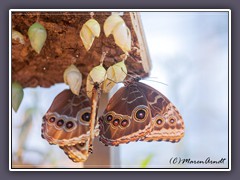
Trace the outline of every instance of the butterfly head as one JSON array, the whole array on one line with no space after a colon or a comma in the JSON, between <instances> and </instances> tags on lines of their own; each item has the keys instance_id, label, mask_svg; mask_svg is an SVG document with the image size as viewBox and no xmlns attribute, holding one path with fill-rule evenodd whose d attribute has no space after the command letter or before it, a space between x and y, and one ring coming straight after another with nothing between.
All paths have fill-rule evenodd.
<instances>
[{"instance_id":1,"label":"butterfly head","mask_svg":"<svg viewBox=\"0 0 240 180\"><path fill-rule=\"evenodd\" d=\"M99 89L101 84L103 83L99 84L98 82L94 82L93 85L93 86L95 89Z\"/></svg>"},{"instance_id":2,"label":"butterfly head","mask_svg":"<svg viewBox=\"0 0 240 180\"><path fill-rule=\"evenodd\" d=\"M132 75L128 74L128 77L125 79L124 84L126 86L130 84L132 84L136 82L139 82L142 78L138 75Z\"/></svg>"}]
</instances>

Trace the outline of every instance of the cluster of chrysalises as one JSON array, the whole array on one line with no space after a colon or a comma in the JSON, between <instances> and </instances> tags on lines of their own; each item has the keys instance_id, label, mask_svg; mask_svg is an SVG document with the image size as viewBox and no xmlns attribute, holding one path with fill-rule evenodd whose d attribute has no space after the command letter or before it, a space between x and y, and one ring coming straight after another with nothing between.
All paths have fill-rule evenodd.
<instances>
[{"instance_id":1,"label":"cluster of chrysalises","mask_svg":"<svg viewBox=\"0 0 240 180\"><path fill-rule=\"evenodd\" d=\"M105 21L103 27L106 38L111 34L113 35L115 43L122 49L124 53L128 54L131 49L131 34L129 29L126 25L124 21L119 15L118 13L112 13ZM91 47L95 38L95 37L99 37L101 31L100 24L93 18L94 12L90 12L91 19L84 23L81 29L79 34L83 44L87 52ZM47 38L47 31L41 23L37 21L30 26L27 33L29 38L30 43L33 49L36 53L40 54L43 47ZM108 78L105 79L103 91L107 93L116 84L113 82L120 82L125 78L126 70L125 66L123 61L113 66L110 67L107 72ZM65 70L64 75L64 82L69 86L71 90L74 94L78 95L80 91L82 82L82 75L76 66L72 64ZM15 92L19 91L21 93L12 93L13 101L13 108L16 112L21 103L23 96L23 89L19 83L15 82L12 86L13 86L13 91ZM22 44L25 44L25 37L19 32L13 29L12 32L12 38ZM101 65L92 70L92 75L95 72L103 72L101 69ZM124 74L117 72L119 69L119 65L124 73ZM118 75L123 74L120 76L115 76ZM110 78L113 81L109 81Z\"/></svg>"},{"instance_id":2,"label":"cluster of chrysalises","mask_svg":"<svg viewBox=\"0 0 240 180\"><path fill-rule=\"evenodd\" d=\"M126 53L131 50L131 34L129 29L126 25L124 21L118 14L114 13L106 19L103 26L105 35L107 37L111 34L113 35L115 43ZM99 37L100 35L101 30L100 25L93 17L94 13L90 13L91 15L91 19L90 19L84 23L79 33L80 37L85 48L88 51L91 47L95 38L95 37ZM43 25L37 21L29 27L28 32L28 36L32 47L39 55L44 45L47 38L47 31ZM19 32L15 30L12 30L12 39L18 40L21 44L25 44L24 36Z\"/></svg>"}]
</instances>

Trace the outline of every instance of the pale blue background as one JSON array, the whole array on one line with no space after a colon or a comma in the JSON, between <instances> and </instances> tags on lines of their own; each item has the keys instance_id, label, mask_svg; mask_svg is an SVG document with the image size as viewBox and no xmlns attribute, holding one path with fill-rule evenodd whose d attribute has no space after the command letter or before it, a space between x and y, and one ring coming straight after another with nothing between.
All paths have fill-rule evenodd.
<instances>
[{"instance_id":1,"label":"pale blue background","mask_svg":"<svg viewBox=\"0 0 240 180\"><path fill-rule=\"evenodd\" d=\"M182 12L170 13L165 13L142 13L142 19L144 28L153 66L151 76L155 77L157 76L160 81L169 84L166 86L156 83L148 83L166 95L175 105L179 110L184 118L186 131L185 136L181 142L177 144L159 142L153 143L132 143L121 146L121 160L123 167L137 167L146 156L146 154L152 154L154 155L148 167L169 167L169 159L172 157L191 158L193 160L205 160L208 156L213 160L219 160L222 158L228 158L228 14L225 12L211 12L180 13ZM227 167L227 160L226 163L219 166L214 165L210 167ZM196 167L185 165L184 167ZM202 165L197 167L207 167Z\"/></svg>"}]
</instances>

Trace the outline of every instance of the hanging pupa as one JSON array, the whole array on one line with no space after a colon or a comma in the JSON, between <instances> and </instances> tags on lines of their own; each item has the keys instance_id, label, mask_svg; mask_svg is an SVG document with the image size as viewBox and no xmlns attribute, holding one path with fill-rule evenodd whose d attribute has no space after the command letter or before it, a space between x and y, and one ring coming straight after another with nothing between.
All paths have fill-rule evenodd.
<instances>
[{"instance_id":1,"label":"hanging pupa","mask_svg":"<svg viewBox=\"0 0 240 180\"><path fill-rule=\"evenodd\" d=\"M131 33L129 29L126 25L125 23L119 23L113 31L113 35L115 43L122 49L124 53L128 54L128 53L131 49Z\"/></svg>"},{"instance_id":2,"label":"hanging pupa","mask_svg":"<svg viewBox=\"0 0 240 180\"><path fill-rule=\"evenodd\" d=\"M111 33L112 35L112 33L116 26L120 23L125 23L123 19L118 15L117 14L113 14L107 18L104 23L103 29L104 29L105 36L108 37Z\"/></svg>"},{"instance_id":3,"label":"hanging pupa","mask_svg":"<svg viewBox=\"0 0 240 180\"><path fill-rule=\"evenodd\" d=\"M98 22L94 19L93 18L89 20L82 26L82 27L80 31L80 37L86 50L88 51L91 47L95 38L95 37L99 37L100 33L100 26Z\"/></svg>"},{"instance_id":4,"label":"hanging pupa","mask_svg":"<svg viewBox=\"0 0 240 180\"><path fill-rule=\"evenodd\" d=\"M115 43L122 49L124 53L128 54L128 53L131 49L131 33L129 29L126 25L124 21L120 16L116 14L113 14L107 18L104 23L104 32L107 38L111 33L113 35Z\"/></svg>"},{"instance_id":5,"label":"hanging pupa","mask_svg":"<svg viewBox=\"0 0 240 180\"><path fill-rule=\"evenodd\" d=\"M46 29L39 23L37 22L30 26L30 28L28 30L28 34L32 48L39 54L42 48L43 47L47 37L47 34Z\"/></svg>"},{"instance_id":6,"label":"hanging pupa","mask_svg":"<svg viewBox=\"0 0 240 180\"><path fill-rule=\"evenodd\" d=\"M115 85L116 83L123 82L127 75L127 69L125 64L125 60L123 60L111 66L107 69L107 79L104 81L103 86L103 91L104 93L108 93Z\"/></svg>"},{"instance_id":7,"label":"hanging pupa","mask_svg":"<svg viewBox=\"0 0 240 180\"><path fill-rule=\"evenodd\" d=\"M92 90L94 87L94 83L96 83L100 86L102 86L103 82L105 81L107 77L106 75L106 71L102 64L101 62L101 64L93 68L89 73L87 77L86 89L88 97L91 98L92 94Z\"/></svg>"},{"instance_id":8,"label":"hanging pupa","mask_svg":"<svg viewBox=\"0 0 240 180\"><path fill-rule=\"evenodd\" d=\"M24 36L19 32L15 30L12 30L12 39L16 40L17 41L22 44L25 44Z\"/></svg>"},{"instance_id":9,"label":"hanging pupa","mask_svg":"<svg viewBox=\"0 0 240 180\"><path fill-rule=\"evenodd\" d=\"M79 95L80 89L81 89L82 81L82 75L81 73L76 66L72 64L72 65L69 66L64 72L63 76L64 82L68 85L69 85L70 88L73 94L78 95Z\"/></svg>"}]
</instances>

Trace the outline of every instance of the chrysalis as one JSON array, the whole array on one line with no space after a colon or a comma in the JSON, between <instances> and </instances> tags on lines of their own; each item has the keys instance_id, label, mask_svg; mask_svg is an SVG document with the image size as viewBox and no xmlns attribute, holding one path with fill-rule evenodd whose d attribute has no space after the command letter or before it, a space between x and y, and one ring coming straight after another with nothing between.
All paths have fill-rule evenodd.
<instances>
[{"instance_id":1,"label":"chrysalis","mask_svg":"<svg viewBox=\"0 0 240 180\"><path fill-rule=\"evenodd\" d=\"M70 88L73 94L78 95L79 95L80 90L82 83L82 75L81 73L76 66L72 64L72 65L69 66L64 72L63 79L64 77L64 82L68 85L69 85Z\"/></svg>"},{"instance_id":2,"label":"chrysalis","mask_svg":"<svg viewBox=\"0 0 240 180\"><path fill-rule=\"evenodd\" d=\"M15 41L19 41L19 43L24 44L25 43L24 38L24 36L19 32L15 30L12 30L12 39L17 40Z\"/></svg>"},{"instance_id":3,"label":"chrysalis","mask_svg":"<svg viewBox=\"0 0 240 180\"><path fill-rule=\"evenodd\" d=\"M101 87L102 85L105 80L107 76L106 75L106 71L102 64L101 62L101 64L93 68L90 72L87 77L87 80L86 89L88 97L91 98L92 94L92 90L94 87L94 83L98 83Z\"/></svg>"},{"instance_id":4,"label":"chrysalis","mask_svg":"<svg viewBox=\"0 0 240 180\"><path fill-rule=\"evenodd\" d=\"M95 37L99 37L100 33L100 26L98 22L94 19L91 19L89 20L83 25L81 30L80 31L80 37L82 40L84 46L87 51L90 49L95 38Z\"/></svg>"},{"instance_id":5,"label":"chrysalis","mask_svg":"<svg viewBox=\"0 0 240 180\"><path fill-rule=\"evenodd\" d=\"M45 42L47 37L47 34L46 29L39 23L37 22L30 26L30 27L28 31L28 34L32 48L39 54Z\"/></svg>"},{"instance_id":6,"label":"chrysalis","mask_svg":"<svg viewBox=\"0 0 240 180\"><path fill-rule=\"evenodd\" d=\"M107 38L111 33L112 35L113 31L118 24L123 23L124 23L124 21L119 15L115 14L114 14L110 16L105 20L103 28L104 28L104 32Z\"/></svg>"},{"instance_id":7,"label":"chrysalis","mask_svg":"<svg viewBox=\"0 0 240 180\"><path fill-rule=\"evenodd\" d=\"M126 77L127 73L127 69L125 64L124 61L124 60L121 61L111 66L107 69L107 79L104 81L103 86L103 91L104 93L108 93L114 86L116 83L123 82L123 81Z\"/></svg>"},{"instance_id":8,"label":"chrysalis","mask_svg":"<svg viewBox=\"0 0 240 180\"><path fill-rule=\"evenodd\" d=\"M131 34L129 29L126 25L124 21L120 16L116 14L112 14L112 15L108 17L104 23L104 31L107 38L111 33L113 35L115 43L122 49L124 53L128 54L128 53L131 49Z\"/></svg>"}]
</instances>

